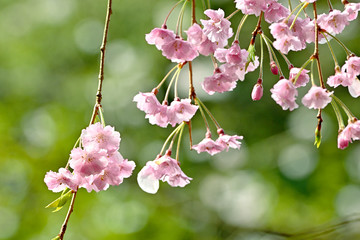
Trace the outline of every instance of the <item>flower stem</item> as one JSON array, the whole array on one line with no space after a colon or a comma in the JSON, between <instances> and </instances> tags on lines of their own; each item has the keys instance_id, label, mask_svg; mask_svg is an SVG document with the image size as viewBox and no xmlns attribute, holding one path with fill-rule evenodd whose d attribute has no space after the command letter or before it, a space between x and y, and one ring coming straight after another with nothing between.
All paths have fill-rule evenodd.
<instances>
[{"instance_id":1,"label":"flower stem","mask_svg":"<svg viewBox=\"0 0 360 240\"><path fill-rule=\"evenodd\" d=\"M178 133L180 129L184 124L184 122L182 123L175 128L168 137L164 143L160 152L160 155L162 155L164 151L166 146L172 137L175 137L177 133Z\"/></svg>"},{"instance_id":2,"label":"flower stem","mask_svg":"<svg viewBox=\"0 0 360 240\"><path fill-rule=\"evenodd\" d=\"M322 72L319 55L319 37L318 39L319 31L319 27L317 21L317 11L316 2L314 2L313 5L314 16L315 34L315 47L314 51L313 58L315 58L317 62L317 66L318 70L319 79L321 87L325 89L326 88L324 82Z\"/></svg>"},{"instance_id":3,"label":"flower stem","mask_svg":"<svg viewBox=\"0 0 360 240\"><path fill-rule=\"evenodd\" d=\"M237 31L235 35L234 42L237 41L239 41L239 35L242 28L248 16L249 15L244 15L241 20L238 26Z\"/></svg>"},{"instance_id":4,"label":"flower stem","mask_svg":"<svg viewBox=\"0 0 360 240\"><path fill-rule=\"evenodd\" d=\"M306 67L309 63L313 61L313 59L311 56L301 67L299 71L295 77L293 81L294 86L295 85L297 80L301 74L301 73Z\"/></svg>"},{"instance_id":5,"label":"flower stem","mask_svg":"<svg viewBox=\"0 0 360 240\"><path fill-rule=\"evenodd\" d=\"M209 110L202 101L198 98L196 98L196 99L204 109L208 115L210 117L217 128L218 129L222 128L221 127L215 118Z\"/></svg>"},{"instance_id":6,"label":"flower stem","mask_svg":"<svg viewBox=\"0 0 360 240\"><path fill-rule=\"evenodd\" d=\"M192 0L192 16L191 14L192 24L198 23L196 21L196 9L195 0Z\"/></svg>"},{"instance_id":7,"label":"flower stem","mask_svg":"<svg viewBox=\"0 0 360 240\"><path fill-rule=\"evenodd\" d=\"M331 97L336 100L343 109L346 114L347 115L349 119L353 119L355 116L345 104L337 97L333 94L332 93Z\"/></svg>"},{"instance_id":8,"label":"flower stem","mask_svg":"<svg viewBox=\"0 0 360 240\"><path fill-rule=\"evenodd\" d=\"M260 66L259 73L259 79L263 79L263 61L264 55L263 51L264 53L263 46L263 38L261 37L260 36L261 54Z\"/></svg>"},{"instance_id":9,"label":"flower stem","mask_svg":"<svg viewBox=\"0 0 360 240\"><path fill-rule=\"evenodd\" d=\"M156 89L159 89L166 80L171 73L177 68L179 67L179 63L178 65L174 66L165 76L161 81L156 87Z\"/></svg>"},{"instance_id":10,"label":"flower stem","mask_svg":"<svg viewBox=\"0 0 360 240\"><path fill-rule=\"evenodd\" d=\"M326 31L324 32L331 37L336 41L338 42L340 46L344 49L348 57L349 56L354 54L346 47L344 43L342 43L342 41L335 36L330 33Z\"/></svg>"},{"instance_id":11,"label":"flower stem","mask_svg":"<svg viewBox=\"0 0 360 240\"><path fill-rule=\"evenodd\" d=\"M199 99L196 97L194 100L197 106L198 104L200 112L205 124L207 131L210 131L209 125L206 117L204 113L204 111L201 104L200 103Z\"/></svg>"},{"instance_id":12,"label":"flower stem","mask_svg":"<svg viewBox=\"0 0 360 240\"><path fill-rule=\"evenodd\" d=\"M188 1L186 0L185 0L183 5L181 9L177 20L176 29L176 35L181 37L182 33L182 27L183 17L185 9L185 7Z\"/></svg>"},{"instance_id":13,"label":"flower stem","mask_svg":"<svg viewBox=\"0 0 360 240\"><path fill-rule=\"evenodd\" d=\"M168 102L168 96L172 85L175 79L179 74L180 70L180 68L178 68L176 72L174 74L172 78L173 79L171 79L166 92L164 99L165 102Z\"/></svg>"},{"instance_id":14,"label":"flower stem","mask_svg":"<svg viewBox=\"0 0 360 240\"><path fill-rule=\"evenodd\" d=\"M183 133L184 127L186 125L182 124L181 124L182 126L180 130L180 131L177 144L176 157L177 162L179 162L179 154L181 141Z\"/></svg>"},{"instance_id":15,"label":"flower stem","mask_svg":"<svg viewBox=\"0 0 360 240\"><path fill-rule=\"evenodd\" d=\"M336 116L339 126L339 130L341 130L345 128L345 127L340 111L333 97L333 101L332 99L331 103Z\"/></svg>"},{"instance_id":16,"label":"flower stem","mask_svg":"<svg viewBox=\"0 0 360 240\"><path fill-rule=\"evenodd\" d=\"M192 61L188 62L189 66L189 98L190 100L194 100L196 97L195 89L193 83L193 77L192 62L190 62Z\"/></svg>"},{"instance_id":17,"label":"flower stem","mask_svg":"<svg viewBox=\"0 0 360 240\"><path fill-rule=\"evenodd\" d=\"M339 67L339 65L334 52L332 47L326 36L322 31L321 33L324 37L326 39L327 43L328 46L334 61L335 65L335 67Z\"/></svg>"},{"instance_id":18,"label":"flower stem","mask_svg":"<svg viewBox=\"0 0 360 240\"><path fill-rule=\"evenodd\" d=\"M281 67L274 51L270 42L271 42L266 36L266 35L262 33L261 36L262 36L265 43L268 49L269 53L271 52L276 64L278 68L280 73L280 77L283 76L284 76L282 71L281 68Z\"/></svg>"},{"instance_id":19,"label":"flower stem","mask_svg":"<svg viewBox=\"0 0 360 240\"><path fill-rule=\"evenodd\" d=\"M227 17L225 18L228 20L230 20L234 15L240 11L240 9L238 9L233 12Z\"/></svg>"},{"instance_id":20,"label":"flower stem","mask_svg":"<svg viewBox=\"0 0 360 240\"><path fill-rule=\"evenodd\" d=\"M64 238L64 237L67 227L68 222L72 212L73 212L75 200L77 192L78 191L74 192L72 197L68 212L67 213L66 217L63 224L62 225L59 235L58 235L60 240L63 240Z\"/></svg>"}]
</instances>

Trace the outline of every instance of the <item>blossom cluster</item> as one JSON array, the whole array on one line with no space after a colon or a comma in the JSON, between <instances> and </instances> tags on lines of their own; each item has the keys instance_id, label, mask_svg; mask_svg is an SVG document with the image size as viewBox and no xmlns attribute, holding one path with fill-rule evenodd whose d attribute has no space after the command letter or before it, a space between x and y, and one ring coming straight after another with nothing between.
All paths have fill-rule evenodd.
<instances>
[{"instance_id":1,"label":"blossom cluster","mask_svg":"<svg viewBox=\"0 0 360 240\"><path fill-rule=\"evenodd\" d=\"M49 189L55 192L59 192L68 188L76 192L80 188L85 188L89 193L93 190L97 192L102 190L106 190L110 185L118 185L122 183L124 178L130 177L135 167L135 163L123 158L121 154L118 151L120 143L120 136L119 132L115 131L113 127L109 126L104 126L99 122L91 125L82 131L80 139L82 147L75 148L71 151L70 156L69 164L73 171L72 173L68 168L60 168L58 172L49 171L45 176L44 180Z\"/></svg>"},{"instance_id":2,"label":"blossom cluster","mask_svg":"<svg viewBox=\"0 0 360 240\"><path fill-rule=\"evenodd\" d=\"M155 124L161 127L167 127L169 123L173 127L177 124L189 121L195 114L198 108L198 107L192 104L190 99L175 99L168 107L166 100L162 105L158 100L154 92L146 93L140 93L133 98L133 102L137 102L137 107L146 113L146 118L148 118L150 123L154 125Z\"/></svg>"}]
</instances>

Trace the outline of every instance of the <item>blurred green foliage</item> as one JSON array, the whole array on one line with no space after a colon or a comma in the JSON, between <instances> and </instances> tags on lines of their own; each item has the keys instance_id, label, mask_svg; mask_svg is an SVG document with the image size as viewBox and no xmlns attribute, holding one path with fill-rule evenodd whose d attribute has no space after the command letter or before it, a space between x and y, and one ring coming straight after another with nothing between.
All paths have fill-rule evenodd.
<instances>
[{"instance_id":1,"label":"blurred green foliage","mask_svg":"<svg viewBox=\"0 0 360 240\"><path fill-rule=\"evenodd\" d=\"M264 98L259 102L252 102L250 96L251 90L257 79L257 72L248 74L244 82L240 82L233 92L206 96L200 86L203 77L213 74L211 59L199 58L194 62L195 82L199 96L211 110L226 132L245 136L241 151L231 150L213 157L189 151L187 134L180 153L183 171L195 180L183 189L162 184L157 195L145 194L136 184L136 174L146 162L155 158L170 130L150 125L131 99L139 91L150 91L162 78L173 64L162 57L155 47L146 44L144 34L159 26L175 1L166 0L148 1L134 0L129 1L114 1L106 58L103 105L106 122L120 131L122 138L120 149L123 156L135 161L137 165L134 175L118 187L111 187L105 192L88 194L84 189L80 189L65 239L158 239L234 240L281 239L285 236L277 233L296 233L314 229L314 235L302 235L299 239L315 239L316 234L320 233L317 239L360 239L359 226L356 221L335 227L331 226L360 211L360 144L354 143L344 151L336 149L337 126L336 119L330 106L324 112L323 140L319 149L313 146L316 112L302 107L290 113L282 110L270 97L269 90L278 79L270 73L265 56ZM58 233L67 209L54 213L44 207L59 196L47 190L43 180L45 173L50 170L55 171L66 164L71 148L82 130L89 122L95 98L97 83L99 52L107 1L39 0L0 1L0 108L1 112L0 131L0 239L24 239L35 240L50 239ZM340 36L350 49L359 55L360 27L357 19ZM333 63L326 45L319 48L325 77L333 74ZM351 98L345 88L335 90L356 115L360 116L359 100ZM240 38L242 48L246 48L257 19L250 16ZM196 116L193 124L194 143L200 142L206 132L200 116ZM294 66L300 66L313 50L312 44L306 51L288 54ZM235 10L233 1L212 1L214 10L220 7L228 14ZM345 62L345 55L340 47L331 41L341 65ZM186 67L179 82L184 88L181 94L186 95ZM232 18L234 29L240 20L241 13ZM327 11L325 1L319 1L321 12ZM201 0L197 10L199 18L203 18ZM175 28L176 13L167 26ZM190 17L188 8L185 16L187 24ZM307 87L299 92L301 97L307 91ZM338 0L335 7L342 8Z\"/></svg>"}]
</instances>

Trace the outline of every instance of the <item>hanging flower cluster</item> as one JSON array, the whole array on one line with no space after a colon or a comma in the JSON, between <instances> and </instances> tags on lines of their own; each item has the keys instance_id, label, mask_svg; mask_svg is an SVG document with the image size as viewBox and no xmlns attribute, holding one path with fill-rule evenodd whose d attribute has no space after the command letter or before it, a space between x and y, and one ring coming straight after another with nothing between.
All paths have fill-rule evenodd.
<instances>
[{"instance_id":1,"label":"hanging flower cluster","mask_svg":"<svg viewBox=\"0 0 360 240\"><path fill-rule=\"evenodd\" d=\"M72 174L69 169L60 168L58 173L50 171L46 175L44 180L50 190L57 192L63 191L68 188L76 192L78 188L84 187L89 193L93 190L97 192L102 190L106 190L110 185L118 185L122 183L124 178L130 177L135 166L134 162L123 158L118 151L120 143L120 134L115 131L113 127L109 126L103 127L99 122L91 125L82 131L80 142L81 147L74 148L71 152L70 156L69 165L73 170Z\"/></svg>"},{"instance_id":2,"label":"hanging flower cluster","mask_svg":"<svg viewBox=\"0 0 360 240\"><path fill-rule=\"evenodd\" d=\"M156 193L159 187L159 179L173 186L184 186L192 180L181 171L179 160L179 147L184 127L189 126L191 148L199 153L204 152L214 155L230 148L240 149L242 136L231 136L226 134L210 111L196 94L193 83L200 79L193 79L192 64L199 55L211 57L213 64L213 74L200 81L204 91L210 95L232 91L236 86L238 81L244 81L247 74L259 68L259 77L251 93L252 100L257 101L263 97L263 70L265 46L268 51L270 71L279 78L270 90L271 96L282 109L291 111L297 108L298 88L311 86L302 99L302 104L308 108L318 110L318 123L315 133L315 144L319 147L321 139L322 110L331 102L339 123L339 148L343 149L351 142L359 139L359 122L342 101L326 85L336 88L341 85L348 88L351 95L357 98L360 94L360 82L357 77L360 73L360 58L351 52L336 36L341 33L350 22L356 19L360 8L360 3L351 3L343 0L343 10L334 9L329 2L329 12L318 14L315 0L303 0L293 9L290 1L285 1L287 5L276 0L234 0L237 9L227 17L222 9L208 9L204 11L204 18L198 22L195 16L195 1L180 0L171 10L160 28L155 28L145 35L146 41L161 51L163 56L177 64L160 82L151 92L138 94L133 99L139 109L144 111L150 123L163 127L178 125L169 136L155 160L148 162L138 175L138 183L143 190L150 193ZM325 82L322 72L319 55L319 44L327 44L335 62L335 74ZM191 130L191 121L198 111L205 122L205 138L197 144L192 145ZM241 48L239 41L240 32L247 18L252 16L259 18L250 38L250 45L246 48ZM295 67L286 56L291 51L300 51L306 48L309 43L315 43L314 53L299 67ZM186 64L189 65L189 98L180 98L177 91L180 72ZM330 43L332 39L339 43L348 56L344 65L340 68ZM168 29L167 20L179 3L183 3L175 29ZM192 23L186 30L182 30L184 13L187 2L191 2L192 16ZM173 75L168 84L162 104L157 98L158 93L171 74ZM240 12L244 15L234 33L230 19ZM288 66L287 75L279 64L276 51L280 54ZM216 140L212 139L212 131L209 125L209 119L214 123L218 136ZM261 55L256 55L255 43L258 35L260 39ZM344 110L348 117L350 123L345 127L340 109ZM176 159L171 158L172 149L177 140ZM174 100L169 102L169 91L174 86ZM265 26L269 28L271 37L266 35L261 29ZM318 65L318 78L314 77L313 66ZM312 4L312 15L307 11ZM311 63L311 70L305 69ZM233 37L233 41L229 45L229 39Z\"/></svg>"}]
</instances>

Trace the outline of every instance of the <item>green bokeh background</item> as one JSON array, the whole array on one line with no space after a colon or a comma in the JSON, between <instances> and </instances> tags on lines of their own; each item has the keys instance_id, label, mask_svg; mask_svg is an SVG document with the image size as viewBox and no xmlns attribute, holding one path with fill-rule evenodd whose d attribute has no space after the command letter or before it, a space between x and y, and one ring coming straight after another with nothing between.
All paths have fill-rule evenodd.
<instances>
[{"instance_id":1,"label":"green bokeh background","mask_svg":"<svg viewBox=\"0 0 360 240\"><path fill-rule=\"evenodd\" d=\"M157 195L146 194L136 184L136 174L147 161L154 159L171 130L150 125L131 98L139 92L151 91L173 65L155 47L146 44L143 34L160 25L175 1L165 0L144 1L140 0L122 1L114 0L106 55L103 106L106 123L114 126L122 135L120 150L123 156L136 162L137 166L133 175L122 184L99 193L87 193L83 188L79 191L66 235L66 239L82 240L89 239L140 239L253 240L284 239L278 234L272 234L268 231L287 233L305 232L316 229L321 231L352 216L355 220L322 234L317 239L360 239L356 215L360 210L360 145L356 142L344 151L336 149L337 125L335 116L330 106L324 110L323 141L319 150L313 146L313 135L316 124L316 111L301 107L292 112L284 111L271 99L269 90L278 79L269 72L267 51L265 52L264 97L259 103L251 101L250 94L259 72L247 74L245 82L239 82L235 91L209 96L200 88L203 78L212 74L212 63L210 59L201 57L193 62L196 89L199 96L210 109L227 133L245 136L241 151L233 150L212 157L189 150L188 133L184 138L180 155L183 171L194 180L184 188L172 188L163 182ZM47 190L43 180L45 173L65 165L71 149L82 129L88 125L95 100L101 39L107 1L41 0L0 0L0 135L0 239L18 239L41 240L56 237L67 210L54 213L44 207L59 195ZM355 53L359 55L360 29L359 20L354 20L339 37ZM360 116L359 100L349 96L347 89L338 87L336 94L350 107L354 114ZM326 45L320 47L321 60L325 77L333 74L333 62ZM256 23L256 17L249 17L240 38L242 48L246 48ZM206 131L199 113L193 121L194 144L202 140ZM292 62L298 68L313 51L313 44L306 51L288 54ZM233 0L211 1L214 9L222 7L228 15L235 10ZM180 79L180 96L187 97L187 70L185 66ZM346 57L343 51L335 42L331 41L341 66ZM168 27L174 30L178 9L169 20ZM327 12L326 1L319 0L319 12ZM242 17L240 13L232 18L234 30ZM200 1L198 1L198 18L204 18ZM189 26L189 7L185 15L184 27ZM307 90L308 86L300 90L298 103ZM334 7L343 9L338 0ZM159 97L166 91L162 88Z\"/></svg>"}]
</instances>

